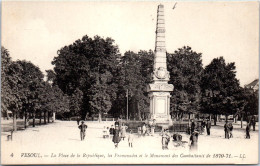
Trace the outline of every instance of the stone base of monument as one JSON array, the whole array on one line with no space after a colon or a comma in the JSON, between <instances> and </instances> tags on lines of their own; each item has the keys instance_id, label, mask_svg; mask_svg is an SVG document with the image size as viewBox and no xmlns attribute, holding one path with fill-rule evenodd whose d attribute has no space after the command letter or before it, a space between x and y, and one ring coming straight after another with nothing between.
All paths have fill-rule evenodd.
<instances>
[{"instance_id":1,"label":"stone base of monument","mask_svg":"<svg viewBox=\"0 0 260 166\"><path fill-rule=\"evenodd\" d=\"M171 126L172 126L173 123L170 115L157 115L159 114L155 115L157 114L151 116L151 120L154 120L155 118L155 122L157 126L162 126L163 129L167 129Z\"/></svg>"}]
</instances>

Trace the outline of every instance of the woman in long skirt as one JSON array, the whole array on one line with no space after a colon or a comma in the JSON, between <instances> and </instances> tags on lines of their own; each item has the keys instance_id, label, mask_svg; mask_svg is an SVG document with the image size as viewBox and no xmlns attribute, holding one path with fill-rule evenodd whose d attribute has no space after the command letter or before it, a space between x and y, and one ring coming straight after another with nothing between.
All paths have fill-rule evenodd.
<instances>
[{"instance_id":1,"label":"woman in long skirt","mask_svg":"<svg viewBox=\"0 0 260 166\"><path fill-rule=\"evenodd\" d=\"M123 141L126 136L126 129L129 127L125 126L124 122L121 127L121 139L122 137Z\"/></svg>"},{"instance_id":2,"label":"woman in long skirt","mask_svg":"<svg viewBox=\"0 0 260 166\"><path fill-rule=\"evenodd\" d=\"M119 127L120 126L116 125L114 130L113 133L113 137L112 141L114 142L115 146L115 148L118 148L118 143L119 143L121 139L120 136L120 132Z\"/></svg>"}]
</instances>

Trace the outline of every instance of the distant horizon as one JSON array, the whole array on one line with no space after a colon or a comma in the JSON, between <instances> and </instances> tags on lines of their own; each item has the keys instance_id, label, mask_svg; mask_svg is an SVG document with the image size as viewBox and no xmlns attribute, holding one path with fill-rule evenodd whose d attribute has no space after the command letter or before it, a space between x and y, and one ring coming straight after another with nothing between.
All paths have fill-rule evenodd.
<instances>
[{"instance_id":1,"label":"distant horizon","mask_svg":"<svg viewBox=\"0 0 260 166\"><path fill-rule=\"evenodd\" d=\"M103 38L109 37L115 40L115 44L117 45L122 56L127 51L132 51L137 53L139 50L154 51L156 19L156 10L159 2L86 2L55 2L51 1L33 2L16 2L6 1L2 3L2 46L8 49L13 60L17 59L30 61L41 69L45 75L45 70L53 69L51 62L56 55L57 57L57 51L63 47L70 44L86 35L92 38L97 35ZM176 2L161 2L165 7L166 41L166 49L168 53L174 53L174 51L185 46L190 46L192 50L198 53L202 53L202 61L203 67L207 66L213 59L223 56L227 63L235 62L237 72L236 77L239 81L242 87L259 78L259 4L256 2L177 2L176 8L172 11L172 7Z\"/></svg>"}]
</instances>

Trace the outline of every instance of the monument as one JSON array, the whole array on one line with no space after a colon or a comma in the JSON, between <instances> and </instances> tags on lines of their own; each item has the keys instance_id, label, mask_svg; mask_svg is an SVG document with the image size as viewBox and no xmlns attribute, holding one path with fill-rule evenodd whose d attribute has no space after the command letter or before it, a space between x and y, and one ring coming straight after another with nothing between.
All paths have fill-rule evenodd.
<instances>
[{"instance_id":1,"label":"monument","mask_svg":"<svg viewBox=\"0 0 260 166\"><path fill-rule=\"evenodd\" d=\"M167 70L166 53L165 38L165 28L164 11L164 7L161 3L158 7L157 12L156 35L155 50L155 54L153 70L153 79L152 83L148 85L148 89L150 101L150 118L151 120L155 119L156 123L167 124L171 123L170 108L170 96L171 98L170 92L173 91L173 86L172 84L168 84L169 78L170 78L169 73Z\"/></svg>"}]
</instances>

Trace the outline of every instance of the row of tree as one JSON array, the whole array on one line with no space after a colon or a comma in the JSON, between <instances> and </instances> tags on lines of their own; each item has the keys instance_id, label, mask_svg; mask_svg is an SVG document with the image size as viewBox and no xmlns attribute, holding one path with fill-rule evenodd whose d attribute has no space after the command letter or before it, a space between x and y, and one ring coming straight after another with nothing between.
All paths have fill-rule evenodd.
<instances>
[{"instance_id":1,"label":"row of tree","mask_svg":"<svg viewBox=\"0 0 260 166\"><path fill-rule=\"evenodd\" d=\"M154 52L141 50L137 53L130 51L125 52L123 56L120 53L118 47L111 38L102 38L98 36L91 38L86 35L81 39L77 40L73 43L58 50L58 55L52 62L54 69L47 71L47 80L43 81L43 75L38 68L29 62L23 61L12 61L6 49L2 48L2 111L12 110L14 114L21 113L26 117L26 112L32 113L33 117L37 114L41 114L56 112L60 118L67 118L75 116L80 116L82 118L98 116L100 120L102 115L110 114L114 117L119 117L126 118L127 104L127 99L129 99L129 118L138 120L147 118L149 114L149 102L147 86L152 80ZM258 111L258 95L247 90L239 86L239 82L236 78L235 63L226 63L223 57L213 59L211 63L204 68L202 67L201 53L196 53L189 47L184 47L177 50L173 53L167 53L167 67L170 73L170 82L175 87L172 93L170 109L172 116L182 118L183 114L200 113L205 113L215 115L223 114L228 115L255 115Z\"/></svg>"},{"instance_id":2,"label":"row of tree","mask_svg":"<svg viewBox=\"0 0 260 166\"><path fill-rule=\"evenodd\" d=\"M110 113L115 117L121 116L126 119L127 103L126 93L129 99L129 119L143 119L148 117L149 111L149 102L147 86L152 80L154 52L141 50L137 53L130 51L125 52L123 56L120 55L118 48L113 39L109 38L104 39L96 36L92 39L85 35L81 40L77 40L72 44L61 48L58 52L58 56L54 58L53 62L55 79L54 84L59 86L65 94L70 96L74 93L81 94L76 101L83 104L78 107L77 111L73 111L74 115L81 115L82 117L99 115L100 119L102 114ZM245 89L239 86L239 82L236 78L235 63L226 63L223 57L213 59L211 63L204 68L202 66L201 53L196 53L189 47L184 47L175 51L173 54L167 53L167 67L170 73L170 82L175 88L171 95L171 112L173 116L181 117L185 114L198 113L205 113L214 115L216 121L216 115L222 114L227 115L240 115L244 114L249 115L257 114L258 106L258 102L251 103L257 100L259 95L250 93ZM250 102L252 106L249 109Z\"/></svg>"},{"instance_id":3,"label":"row of tree","mask_svg":"<svg viewBox=\"0 0 260 166\"><path fill-rule=\"evenodd\" d=\"M1 58L2 62L1 69L1 112L3 117L9 118L9 114L10 110L13 118L13 122L14 130L17 130L16 121L17 117L24 119L24 126L26 129L28 122L29 118L33 120L32 123L33 127L35 126L35 122L36 116L40 118L40 124L42 123L41 119L43 118L45 124L50 121L50 116L52 116L53 112L69 112L69 99L67 95L62 92L58 86L53 85L48 81L43 80L43 75L39 68L30 62L17 60L18 61L13 61L10 56L8 50L3 47L1 49Z\"/></svg>"}]
</instances>

